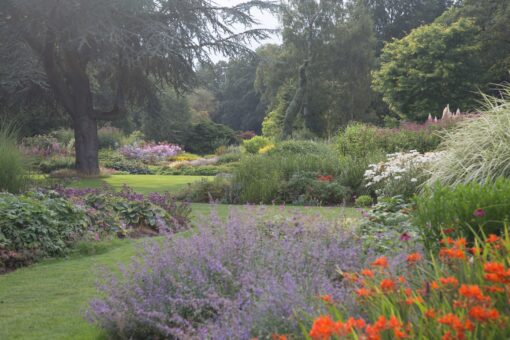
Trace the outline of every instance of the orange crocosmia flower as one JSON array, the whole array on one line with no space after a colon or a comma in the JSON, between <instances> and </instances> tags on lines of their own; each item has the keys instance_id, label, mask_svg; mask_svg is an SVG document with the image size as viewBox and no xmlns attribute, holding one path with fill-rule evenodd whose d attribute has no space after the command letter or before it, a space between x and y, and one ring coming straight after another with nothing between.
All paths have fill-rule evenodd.
<instances>
[{"instance_id":1,"label":"orange crocosmia flower","mask_svg":"<svg viewBox=\"0 0 510 340\"><path fill-rule=\"evenodd\" d=\"M312 327L309 334L312 339L322 340L326 340L331 338L335 334L337 334L340 330L342 325L340 322L336 322L328 315L324 315L316 318L313 323Z\"/></svg>"},{"instance_id":2,"label":"orange crocosmia flower","mask_svg":"<svg viewBox=\"0 0 510 340\"><path fill-rule=\"evenodd\" d=\"M442 337L441 339L444 340L453 340L455 339L451 332L452 331L447 331Z\"/></svg>"},{"instance_id":3,"label":"orange crocosmia flower","mask_svg":"<svg viewBox=\"0 0 510 340\"><path fill-rule=\"evenodd\" d=\"M499 312L495 309L487 309L480 306L473 306L469 311L469 316L474 320L480 322L485 322L498 320L500 316Z\"/></svg>"},{"instance_id":4,"label":"orange crocosmia flower","mask_svg":"<svg viewBox=\"0 0 510 340\"><path fill-rule=\"evenodd\" d=\"M453 244L454 244L454 247L458 248L462 248L466 246L467 242L465 238L458 238L460 239L456 239Z\"/></svg>"},{"instance_id":5,"label":"orange crocosmia flower","mask_svg":"<svg viewBox=\"0 0 510 340\"><path fill-rule=\"evenodd\" d=\"M467 257L466 256L463 250L456 248L441 248L439 254L439 256L442 258L459 259L464 259Z\"/></svg>"},{"instance_id":6,"label":"orange crocosmia flower","mask_svg":"<svg viewBox=\"0 0 510 340\"><path fill-rule=\"evenodd\" d=\"M494 234L490 234L486 241L489 243L494 243L499 241L500 240L500 236L499 238L498 236Z\"/></svg>"},{"instance_id":7,"label":"orange crocosmia flower","mask_svg":"<svg viewBox=\"0 0 510 340\"><path fill-rule=\"evenodd\" d=\"M273 334L272 336L272 340L286 340L288 339L286 335Z\"/></svg>"},{"instance_id":8,"label":"orange crocosmia flower","mask_svg":"<svg viewBox=\"0 0 510 340\"><path fill-rule=\"evenodd\" d=\"M408 287L406 289L405 287L404 294L408 297L410 297L412 294L412 289Z\"/></svg>"},{"instance_id":9,"label":"orange crocosmia flower","mask_svg":"<svg viewBox=\"0 0 510 340\"><path fill-rule=\"evenodd\" d=\"M410 305L415 304L419 304L424 302L422 297L420 296L417 296L413 297L408 297L406 300L406 304Z\"/></svg>"},{"instance_id":10,"label":"orange crocosmia flower","mask_svg":"<svg viewBox=\"0 0 510 340\"><path fill-rule=\"evenodd\" d=\"M440 287L436 281L432 281L430 285L431 288L434 289L439 289Z\"/></svg>"},{"instance_id":11,"label":"orange crocosmia flower","mask_svg":"<svg viewBox=\"0 0 510 340\"><path fill-rule=\"evenodd\" d=\"M432 318L432 319L436 317L436 313L434 309L427 309L425 313L425 316L428 318Z\"/></svg>"},{"instance_id":12,"label":"orange crocosmia flower","mask_svg":"<svg viewBox=\"0 0 510 340\"><path fill-rule=\"evenodd\" d=\"M456 315L452 313L448 313L438 319L437 321L442 324L447 325L456 330L461 330L463 327L462 323L459 317Z\"/></svg>"},{"instance_id":13,"label":"orange crocosmia flower","mask_svg":"<svg viewBox=\"0 0 510 340\"><path fill-rule=\"evenodd\" d=\"M398 281L401 283L405 283L406 281L405 277L403 276L399 276Z\"/></svg>"},{"instance_id":14,"label":"orange crocosmia flower","mask_svg":"<svg viewBox=\"0 0 510 340\"><path fill-rule=\"evenodd\" d=\"M455 287L460 283L458 281L456 277L450 276L452 277L440 278L440 282L444 285L449 285Z\"/></svg>"},{"instance_id":15,"label":"orange crocosmia flower","mask_svg":"<svg viewBox=\"0 0 510 340\"><path fill-rule=\"evenodd\" d=\"M420 253L416 252L415 253L409 254L407 257L407 262L411 264L415 263L421 260L422 259L422 255Z\"/></svg>"},{"instance_id":16,"label":"orange crocosmia flower","mask_svg":"<svg viewBox=\"0 0 510 340\"><path fill-rule=\"evenodd\" d=\"M381 289L384 291L391 291L395 289L395 282L391 279L383 279L380 284Z\"/></svg>"},{"instance_id":17,"label":"orange crocosmia flower","mask_svg":"<svg viewBox=\"0 0 510 340\"><path fill-rule=\"evenodd\" d=\"M365 288L361 288L356 290L356 294L360 297L366 297L370 296L370 291L367 289Z\"/></svg>"},{"instance_id":18,"label":"orange crocosmia flower","mask_svg":"<svg viewBox=\"0 0 510 340\"><path fill-rule=\"evenodd\" d=\"M387 268L388 266L388 261L386 257L384 256L382 256L378 258L372 263L372 266L377 266L383 268Z\"/></svg>"},{"instance_id":19,"label":"orange crocosmia flower","mask_svg":"<svg viewBox=\"0 0 510 340\"><path fill-rule=\"evenodd\" d=\"M501 287L493 286L487 286L483 288L488 292L493 293L501 293L505 292L505 289Z\"/></svg>"},{"instance_id":20,"label":"orange crocosmia flower","mask_svg":"<svg viewBox=\"0 0 510 340\"><path fill-rule=\"evenodd\" d=\"M487 273L504 274L505 272L505 267L503 264L496 262L488 262L484 264L484 271Z\"/></svg>"},{"instance_id":21,"label":"orange crocosmia flower","mask_svg":"<svg viewBox=\"0 0 510 340\"><path fill-rule=\"evenodd\" d=\"M479 255L481 253L482 249L478 247L474 247L470 248L470 253L474 255Z\"/></svg>"},{"instance_id":22,"label":"orange crocosmia flower","mask_svg":"<svg viewBox=\"0 0 510 340\"><path fill-rule=\"evenodd\" d=\"M368 269L364 269L361 271L361 275L367 277L373 278L374 276L374 272L372 270Z\"/></svg>"},{"instance_id":23,"label":"orange crocosmia flower","mask_svg":"<svg viewBox=\"0 0 510 340\"><path fill-rule=\"evenodd\" d=\"M322 295L321 297L320 295L320 299L325 302L328 303L332 303L333 301L332 296L330 295Z\"/></svg>"},{"instance_id":24,"label":"orange crocosmia flower","mask_svg":"<svg viewBox=\"0 0 510 340\"><path fill-rule=\"evenodd\" d=\"M467 285L463 284L459 289L459 294L460 294L467 298L474 299L480 301L485 301L490 300L490 298L484 295L482 291L478 285Z\"/></svg>"},{"instance_id":25,"label":"orange crocosmia flower","mask_svg":"<svg viewBox=\"0 0 510 340\"><path fill-rule=\"evenodd\" d=\"M441 240L440 243L446 245L444 244L448 244L450 245L454 243L454 241L451 237L447 237L447 238Z\"/></svg>"}]
</instances>

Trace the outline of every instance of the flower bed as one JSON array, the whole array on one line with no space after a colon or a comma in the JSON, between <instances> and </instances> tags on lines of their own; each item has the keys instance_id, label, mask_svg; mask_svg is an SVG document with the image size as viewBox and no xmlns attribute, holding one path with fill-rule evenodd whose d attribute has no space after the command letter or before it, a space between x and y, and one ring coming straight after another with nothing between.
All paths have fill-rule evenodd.
<instances>
[{"instance_id":1,"label":"flower bed","mask_svg":"<svg viewBox=\"0 0 510 340\"><path fill-rule=\"evenodd\" d=\"M131 145L125 146L120 149L121 154L130 159L141 160L150 163L154 163L160 161L166 160L177 155L183 151L178 145L162 143L159 144L147 143L146 144L136 145Z\"/></svg>"}]
</instances>

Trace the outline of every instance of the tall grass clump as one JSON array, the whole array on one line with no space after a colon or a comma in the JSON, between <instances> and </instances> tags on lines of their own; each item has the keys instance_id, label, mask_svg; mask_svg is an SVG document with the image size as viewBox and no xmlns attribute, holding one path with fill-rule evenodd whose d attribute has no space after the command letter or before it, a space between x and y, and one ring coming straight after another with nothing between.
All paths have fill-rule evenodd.
<instances>
[{"instance_id":1,"label":"tall grass clump","mask_svg":"<svg viewBox=\"0 0 510 340\"><path fill-rule=\"evenodd\" d=\"M28 177L26 173L26 160L17 145L18 128L14 123L6 121L0 121L0 191L6 191L14 193L17 193L26 188L28 181Z\"/></svg>"},{"instance_id":2,"label":"tall grass clump","mask_svg":"<svg viewBox=\"0 0 510 340\"><path fill-rule=\"evenodd\" d=\"M446 150L445 154L439 161L432 165L430 183L439 182L443 184L452 185L471 182L485 183L494 181L497 177L510 177L510 86L502 87L501 98L485 96L485 101L484 113L478 117L460 122L457 129L445 132L440 148Z\"/></svg>"}]
</instances>

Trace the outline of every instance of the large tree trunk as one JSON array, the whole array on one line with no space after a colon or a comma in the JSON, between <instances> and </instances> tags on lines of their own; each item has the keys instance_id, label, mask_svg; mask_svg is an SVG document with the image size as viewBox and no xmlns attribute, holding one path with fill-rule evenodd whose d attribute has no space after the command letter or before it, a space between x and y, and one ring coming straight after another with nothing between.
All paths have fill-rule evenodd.
<instances>
[{"instance_id":1,"label":"large tree trunk","mask_svg":"<svg viewBox=\"0 0 510 340\"><path fill-rule=\"evenodd\" d=\"M73 115L73 122L75 138L76 169L80 174L88 176L95 176L99 175L99 167L98 154L99 144L96 119L92 118L86 111L82 113Z\"/></svg>"}]
</instances>

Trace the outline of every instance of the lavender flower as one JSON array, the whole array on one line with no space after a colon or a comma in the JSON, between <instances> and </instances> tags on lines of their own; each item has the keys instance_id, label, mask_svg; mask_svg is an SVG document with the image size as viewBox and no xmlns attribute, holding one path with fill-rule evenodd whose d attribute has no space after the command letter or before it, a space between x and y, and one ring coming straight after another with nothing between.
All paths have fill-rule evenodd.
<instances>
[{"instance_id":1,"label":"lavender flower","mask_svg":"<svg viewBox=\"0 0 510 340\"><path fill-rule=\"evenodd\" d=\"M101 288L103 298L92 300L88 318L107 330L112 336L134 339L160 338L197 339L249 339L255 337L265 338L274 333L284 334L299 331L295 313L321 311L324 307L317 295L330 294L337 300L342 301L346 307L354 306L338 272L339 267L345 271L360 270L365 262L363 253L358 244L344 228L316 217L295 216L291 217L272 217L273 222L267 222L267 212L254 208L247 208L247 212L239 214L232 212L225 223L214 213L199 224L197 232L188 237L171 236L164 240L154 240L147 242L141 253L128 267L123 269L120 280L113 274L109 274Z\"/></svg>"}]
</instances>

